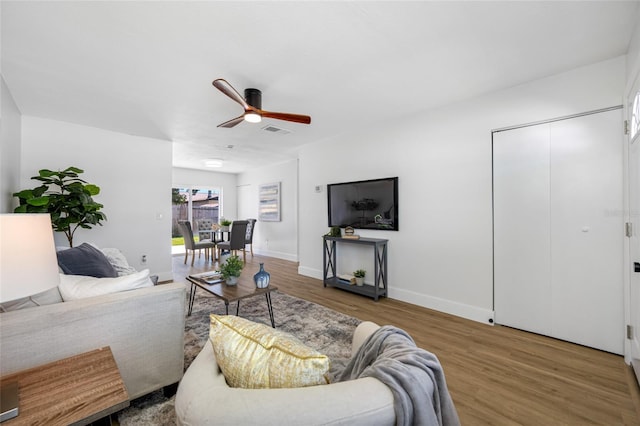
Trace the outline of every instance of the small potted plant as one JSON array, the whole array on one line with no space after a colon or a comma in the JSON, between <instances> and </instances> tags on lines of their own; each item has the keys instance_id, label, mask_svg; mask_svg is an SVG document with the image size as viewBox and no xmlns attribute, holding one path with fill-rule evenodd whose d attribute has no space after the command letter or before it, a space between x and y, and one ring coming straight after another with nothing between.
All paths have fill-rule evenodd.
<instances>
[{"instance_id":1,"label":"small potted plant","mask_svg":"<svg viewBox=\"0 0 640 426\"><path fill-rule=\"evenodd\" d=\"M233 255L228 258L225 263L224 262L220 268L220 271L227 285L236 285L239 277L244 266L243 262L237 255Z\"/></svg>"},{"instance_id":2,"label":"small potted plant","mask_svg":"<svg viewBox=\"0 0 640 426\"><path fill-rule=\"evenodd\" d=\"M224 218L221 218L220 221L221 231L224 232L229 232L229 228L232 224L232 221L228 220Z\"/></svg>"},{"instance_id":3,"label":"small potted plant","mask_svg":"<svg viewBox=\"0 0 640 426\"><path fill-rule=\"evenodd\" d=\"M357 287L358 286L363 286L364 284L364 278L366 274L366 271L362 269L359 269L355 271L354 270L353 274L355 278Z\"/></svg>"}]
</instances>

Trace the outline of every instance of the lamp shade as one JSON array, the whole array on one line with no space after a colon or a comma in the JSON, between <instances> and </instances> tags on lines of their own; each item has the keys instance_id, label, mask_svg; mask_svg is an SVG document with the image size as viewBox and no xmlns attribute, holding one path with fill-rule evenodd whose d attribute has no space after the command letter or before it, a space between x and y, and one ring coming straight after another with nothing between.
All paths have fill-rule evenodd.
<instances>
[{"instance_id":1,"label":"lamp shade","mask_svg":"<svg viewBox=\"0 0 640 426\"><path fill-rule=\"evenodd\" d=\"M39 293L59 285L59 273L51 223L49 214L0 214L0 303Z\"/></svg>"}]
</instances>

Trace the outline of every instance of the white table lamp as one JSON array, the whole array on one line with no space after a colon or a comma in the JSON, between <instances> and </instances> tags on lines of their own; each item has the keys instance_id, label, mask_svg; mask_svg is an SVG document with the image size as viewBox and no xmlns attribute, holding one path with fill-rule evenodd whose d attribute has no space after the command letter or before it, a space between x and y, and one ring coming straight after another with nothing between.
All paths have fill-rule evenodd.
<instances>
[{"instance_id":1,"label":"white table lamp","mask_svg":"<svg viewBox=\"0 0 640 426\"><path fill-rule=\"evenodd\" d=\"M0 214L0 302L5 302L33 295L55 287L59 284L59 273L51 223L49 214ZM0 383L1 387L0 406L0 422L18 416L18 389L16 383Z\"/></svg>"},{"instance_id":2,"label":"white table lamp","mask_svg":"<svg viewBox=\"0 0 640 426\"><path fill-rule=\"evenodd\" d=\"M0 303L36 294L59 285L59 273L51 223L49 214L0 214Z\"/></svg>"}]
</instances>

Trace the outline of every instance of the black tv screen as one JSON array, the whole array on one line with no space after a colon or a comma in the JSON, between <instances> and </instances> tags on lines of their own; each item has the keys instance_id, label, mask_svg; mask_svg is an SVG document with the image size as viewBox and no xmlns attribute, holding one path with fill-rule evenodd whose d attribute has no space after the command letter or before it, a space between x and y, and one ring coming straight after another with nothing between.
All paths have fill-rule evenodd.
<instances>
[{"instance_id":1,"label":"black tv screen","mask_svg":"<svg viewBox=\"0 0 640 426\"><path fill-rule=\"evenodd\" d=\"M362 229L393 230L398 231L398 177L331 184L327 185L328 201L328 221L330 227L336 226L343 228L349 226Z\"/></svg>"}]
</instances>

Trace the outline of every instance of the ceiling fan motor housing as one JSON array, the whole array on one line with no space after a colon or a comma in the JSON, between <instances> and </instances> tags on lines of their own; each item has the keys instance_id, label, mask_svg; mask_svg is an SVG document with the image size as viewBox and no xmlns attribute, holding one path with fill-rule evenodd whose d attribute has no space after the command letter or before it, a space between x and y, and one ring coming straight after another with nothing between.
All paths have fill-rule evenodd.
<instances>
[{"instance_id":1,"label":"ceiling fan motor housing","mask_svg":"<svg viewBox=\"0 0 640 426\"><path fill-rule=\"evenodd\" d=\"M244 90L245 100L249 105L253 107L258 109L262 109L261 100L261 91L257 89L252 88L248 88Z\"/></svg>"}]
</instances>

